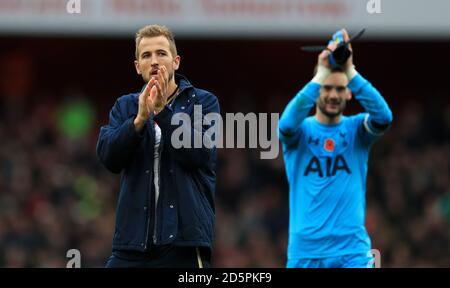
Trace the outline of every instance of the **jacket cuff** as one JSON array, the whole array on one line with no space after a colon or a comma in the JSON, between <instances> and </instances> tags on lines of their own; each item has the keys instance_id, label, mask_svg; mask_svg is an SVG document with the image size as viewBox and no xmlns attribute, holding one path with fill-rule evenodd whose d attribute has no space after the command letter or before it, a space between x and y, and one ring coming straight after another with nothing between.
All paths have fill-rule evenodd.
<instances>
[{"instance_id":1,"label":"jacket cuff","mask_svg":"<svg viewBox=\"0 0 450 288\"><path fill-rule=\"evenodd\" d=\"M142 130L139 132L138 133L135 129L134 121L134 117L131 117L125 121L123 125L124 125L125 134L127 138L133 140L131 141L135 142L139 141L144 138L144 135L147 124L144 125Z\"/></svg>"},{"instance_id":2,"label":"jacket cuff","mask_svg":"<svg viewBox=\"0 0 450 288\"><path fill-rule=\"evenodd\" d=\"M163 110L161 110L158 114L154 116L154 120L161 128L161 126L170 125L172 116L173 116L173 110L169 106L165 106Z\"/></svg>"}]
</instances>

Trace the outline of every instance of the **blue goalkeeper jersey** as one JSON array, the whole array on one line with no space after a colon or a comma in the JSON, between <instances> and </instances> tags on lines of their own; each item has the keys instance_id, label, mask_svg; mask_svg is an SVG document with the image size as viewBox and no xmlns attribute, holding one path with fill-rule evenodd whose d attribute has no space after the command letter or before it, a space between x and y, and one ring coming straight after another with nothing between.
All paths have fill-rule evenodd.
<instances>
[{"instance_id":1,"label":"blue goalkeeper jersey","mask_svg":"<svg viewBox=\"0 0 450 288\"><path fill-rule=\"evenodd\" d=\"M348 85L357 99L368 112L349 117L343 116L338 124L326 125L319 123L314 116L306 117L319 95L320 84L312 82L306 85L289 104L280 120L279 131L290 192L289 199L290 215L288 249L288 259L315 258L333 257L348 254L367 253L371 248L371 242L365 227L365 189L368 165L369 151L372 144L392 122L392 114L383 98L370 83L358 74Z\"/></svg>"}]
</instances>

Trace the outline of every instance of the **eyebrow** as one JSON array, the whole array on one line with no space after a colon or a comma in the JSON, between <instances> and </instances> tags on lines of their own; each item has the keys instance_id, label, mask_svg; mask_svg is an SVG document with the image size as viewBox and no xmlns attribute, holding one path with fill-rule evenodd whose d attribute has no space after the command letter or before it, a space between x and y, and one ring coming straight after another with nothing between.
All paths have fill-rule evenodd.
<instances>
[{"instance_id":1,"label":"eyebrow","mask_svg":"<svg viewBox=\"0 0 450 288\"><path fill-rule=\"evenodd\" d=\"M326 84L322 85L322 87L327 88L335 88L333 87L340 88L345 88L348 86L344 85L335 85L329 84Z\"/></svg>"},{"instance_id":2,"label":"eyebrow","mask_svg":"<svg viewBox=\"0 0 450 288\"><path fill-rule=\"evenodd\" d=\"M163 52L167 54L169 52L163 49L158 49L154 52L156 53ZM147 51L143 51L141 54L141 56L146 55L144 54L149 54L152 52Z\"/></svg>"}]
</instances>

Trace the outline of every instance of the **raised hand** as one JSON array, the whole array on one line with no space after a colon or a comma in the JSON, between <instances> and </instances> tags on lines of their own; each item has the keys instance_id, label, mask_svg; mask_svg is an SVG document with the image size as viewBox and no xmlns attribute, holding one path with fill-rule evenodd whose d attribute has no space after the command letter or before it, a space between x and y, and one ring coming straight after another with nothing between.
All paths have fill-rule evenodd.
<instances>
[{"instance_id":1,"label":"raised hand","mask_svg":"<svg viewBox=\"0 0 450 288\"><path fill-rule=\"evenodd\" d=\"M353 52L351 44L352 43L348 44L348 49L352 52L350 56L346 62L343 67L344 67L345 71L349 71L348 70L353 68L354 67L353 60ZM344 37L344 41L347 42L351 39L350 38L346 29L342 29L342 30Z\"/></svg>"},{"instance_id":2,"label":"raised hand","mask_svg":"<svg viewBox=\"0 0 450 288\"><path fill-rule=\"evenodd\" d=\"M154 110L155 114L159 113L164 107L166 105L168 96L168 90L169 82L168 78L169 78L167 69L165 66L161 66L161 67L158 71L158 80L155 81L155 86L157 90L157 93L156 98L154 104Z\"/></svg>"},{"instance_id":3,"label":"raised hand","mask_svg":"<svg viewBox=\"0 0 450 288\"><path fill-rule=\"evenodd\" d=\"M321 52L318 57L318 65L324 67L328 69L331 69L331 65L329 61L329 55L336 49L337 45L337 43L333 42L329 44L326 49Z\"/></svg>"},{"instance_id":4,"label":"raised hand","mask_svg":"<svg viewBox=\"0 0 450 288\"><path fill-rule=\"evenodd\" d=\"M155 105L157 98L157 88L155 84L156 80L153 76L148 83L144 90L139 96L138 113L134 121L135 128L138 133L142 129L146 122L149 118L151 113L155 111Z\"/></svg>"}]
</instances>

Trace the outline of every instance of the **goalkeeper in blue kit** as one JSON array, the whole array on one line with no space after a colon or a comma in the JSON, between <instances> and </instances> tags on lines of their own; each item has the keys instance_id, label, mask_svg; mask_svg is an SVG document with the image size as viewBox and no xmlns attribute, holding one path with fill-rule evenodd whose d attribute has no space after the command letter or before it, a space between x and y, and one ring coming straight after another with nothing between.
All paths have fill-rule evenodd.
<instances>
[{"instance_id":1,"label":"goalkeeper in blue kit","mask_svg":"<svg viewBox=\"0 0 450 288\"><path fill-rule=\"evenodd\" d=\"M319 55L317 71L313 79L290 101L282 115L279 124L279 136L282 143L283 153L290 192L289 199L290 211L287 268L348 268L352 267L361 268L369 267L373 260L371 253L371 241L365 227L365 191L369 152L372 145L390 127L392 120L392 113L382 96L355 68L352 55L342 66L330 66L329 55L336 47L338 43L332 43ZM366 112L351 116L343 116L346 103L353 97L359 102ZM307 116L315 104L316 108L314 116ZM347 41L349 36L345 30L340 31Z\"/></svg>"}]
</instances>

